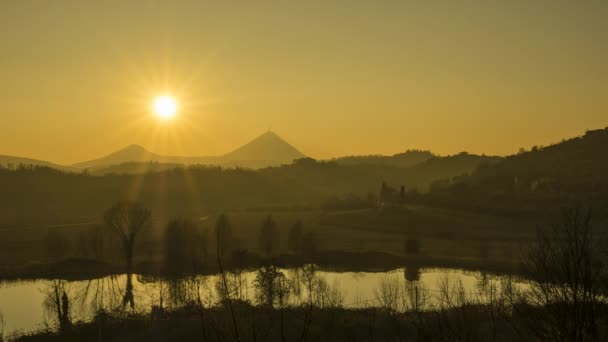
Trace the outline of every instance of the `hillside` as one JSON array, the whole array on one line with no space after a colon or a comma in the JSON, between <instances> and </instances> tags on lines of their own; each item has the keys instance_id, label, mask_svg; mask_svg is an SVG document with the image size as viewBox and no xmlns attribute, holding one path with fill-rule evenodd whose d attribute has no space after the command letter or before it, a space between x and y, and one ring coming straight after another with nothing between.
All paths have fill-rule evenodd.
<instances>
[{"instance_id":1,"label":"hillside","mask_svg":"<svg viewBox=\"0 0 608 342\"><path fill-rule=\"evenodd\" d=\"M371 164L380 165L384 165L405 168L410 167L428 160L434 157L435 155L429 151L415 150L407 150L406 152L397 154L391 156L377 155L355 156L346 156L332 159L331 161L341 165Z\"/></svg>"},{"instance_id":2,"label":"hillside","mask_svg":"<svg viewBox=\"0 0 608 342\"><path fill-rule=\"evenodd\" d=\"M500 210L507 208L528 211L532 211L544 207L557 207L561 205L582 204L590 204L604 211L608 206L608 159L605 154L608 149L608 128L585 132L583 136L573 138L545 147L535 147L529 151L510 156L496 163L482 165L469 175L448 181L438 182L433 185L429 199L455 205L482 208L494 208Z\"/></svg>"},{"instance_id":3,"label":"hillside","mask_svg":"<svg viewBox=\"0 0 608 342\"><path fill-rule=\"evenodd\" d=\"M52 168L64 171L73 172L79 171L78 168L60 165L45 161L41 160L12 156L4 155L0 155L0 167L11 168L15 168L21 166L39 166Z\"/></svg>"},{"instance_id":4,"label":"hillside","mask_svg":"<svg viewBox=\"0 0 608 342\"><path fill-rule=\"evenodd\" d=\"M516 183L520 187L528 187L532 188L540 183L570 184L593 183L604 183L608 181L608 159L605 154L608 149L608 128L588 131L582 136L570 139L545 147L535 147L530 151L507 157L501 162L491 166L479 169L474 175L474 182L486 184L491 183L503 184Z\"/></svg>"},{"instance_id":5,"label":"hillside","mask_svg":"<svg viewBox=\"0 0 608 342\"><path fill-rule=\"evenodd\" d=\"M409 168L405 170L407 177L414 183L428 185L435 180L446 179L470 174L480 167L495 164L504 158L501 157L470 154L462 151L461 153L449 156L436 156Z\"/></svg>"}]
</instances>

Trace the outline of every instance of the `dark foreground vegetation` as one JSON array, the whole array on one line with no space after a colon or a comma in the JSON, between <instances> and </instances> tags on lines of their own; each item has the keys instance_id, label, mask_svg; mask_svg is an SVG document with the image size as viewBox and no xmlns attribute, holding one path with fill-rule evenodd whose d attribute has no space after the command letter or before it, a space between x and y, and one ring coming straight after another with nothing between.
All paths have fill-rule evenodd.
<instances>
[{"instance_id":1,"label":"dark foreground vegetation","mask_svg":"<svg viewBox=\"0 0 608 342\"><path fill-rule=\"evenodd\" d=\"M529 340L552 341L601 341L606 335L606 321L598 322L597 338L588 337L555 339L551 336L545 336L541 326L535 326L536 320L530 321L530 315L539 316L544 312L534 307L520 306L515 310L485 306L468 306L431 312L394 312L376 308L353 309L337 308L313 308L309 322L305 320L309 312L306 308L285 308L281 310L257 307L244 303L235 303L237 326L233 325L228 308L214 308L200 311L195 304L166 313L161 317L154 317L138 315L119 317L107 314L99 314L92 322L74 326L64 333L45 333L21 337L16 341L524 341Z\"/></svg>"}]
</instances>

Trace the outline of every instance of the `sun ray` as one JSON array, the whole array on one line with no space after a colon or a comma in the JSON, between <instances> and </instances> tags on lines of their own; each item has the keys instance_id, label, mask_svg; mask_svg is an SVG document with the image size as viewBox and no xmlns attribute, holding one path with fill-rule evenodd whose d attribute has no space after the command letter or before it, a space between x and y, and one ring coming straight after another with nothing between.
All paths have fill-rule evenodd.
<instances>
[{"instance_id":1,"label":"sun ray","mask_svg":"<svg viewBox=\"0 0 608 342\"><path fill-rule=\"evenodd\" d=\"M178 103L176 99L170 95L167 94L158 96L154 100L153 105L153 109L155 113L160 119L167 120L174 118L178 110Z\"/></svg>"}]
</instances>

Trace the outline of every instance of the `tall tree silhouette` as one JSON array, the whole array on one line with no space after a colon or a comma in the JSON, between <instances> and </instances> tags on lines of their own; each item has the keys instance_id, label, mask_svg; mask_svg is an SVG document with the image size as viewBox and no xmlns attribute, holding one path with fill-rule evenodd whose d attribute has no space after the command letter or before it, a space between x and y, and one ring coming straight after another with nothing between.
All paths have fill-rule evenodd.
<instances>
[{"instance_id":1,"label":"tall tree silhouette","mask_svg":"<svg viewBox=\"0 0 608 342\"><path fill-rule=\"evenodd\" d=\"M151 214L149 210L138 203L128 202L119 202L107 210L104 215L104 220L109 227L118 235L122 243L122 246L125 257L127 269L127 274L132 272L135 243L138 235L150 225L151 221Z\"/></svg>"},{"instance_id":2,"label":"tall tree silhouette","mask_svg":"<svg viewBox=\"0 0 608 342\"><path fill-rule=\"evenodd\" d=\"M179 273L196 272L205 260L202 259L206 252L207 243L204 235L199 230L195 223L186 219L171 219L167 225L164 238L164 258L166 271L173 273Z\"/></svg>"},{"instance_id":3,"label":"tall tree silhouette","mask_svg":"<svg viewBox=\"0 0 608 342\"><path fill-rule=\"evenodd\" d=\"M276 223L273 218L269 214L265 219L262 224L259 237L259 247L268 258L278 246L278 232L276 228Z\"/></svg>"},{"instance_id":4,"label":"tall tree silhouette","mask_svg":"<svg viewBox=\"0 0 608 342\"><path fill-rule=\"evenodd\" d=\"M123 310L128 303L133 311L135 306L134 302L132 276L133 270L133 260L135 244L138 235L150 225L151 221L151 215L149 210L138 203L128 202L120 202L105 211L104 219L106 223L119 237L121 241L126 262L126 269L127 277L125 289L125 293L123 297Z\"/></svg>"},{"instance_id":5,"label":"tall tree silhouette","mask_svg":"<svg viewBox=\"0 0 608 342\"><path fill-rule=\"evenodd\" d=\"M224 258L231 253L233 247L233 238L231 225L227 215L221 214L218 218L216 222L215 231L215 235L217 238L217 252L220 257Z\"/></svg>"},{"instance_id":6,"label":"tall tree silhouette","mask_svg":"<svg viewBox=\"0 0 608 342\"><path fill-rule=\"evenodd\" d=\"M301 250L302 231L303 227L302 222L301 220L298 220L292 227L289 232L288 239L288 249L294 253L299 253Z\"/></svg>"}]
</instances>

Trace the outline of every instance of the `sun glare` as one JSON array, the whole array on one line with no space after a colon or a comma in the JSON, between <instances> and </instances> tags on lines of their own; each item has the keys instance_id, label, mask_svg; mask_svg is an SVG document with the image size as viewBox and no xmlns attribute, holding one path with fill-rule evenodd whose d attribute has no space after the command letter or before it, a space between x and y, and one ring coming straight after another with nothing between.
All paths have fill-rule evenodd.
<instances>
[{"instance_id":1,"label":"sun glare","mask_svg":"<svg viewBox=\"0 0 608 342\"><path fill-rule=\"evenodd\" d=\"M178 105L176 99L169 95L163 95L155 98L153 104L153 109L156 116L164 120L172 119L176 114L178 109Z\"/></svg>"}]
</instances>

